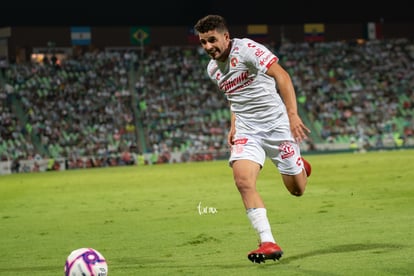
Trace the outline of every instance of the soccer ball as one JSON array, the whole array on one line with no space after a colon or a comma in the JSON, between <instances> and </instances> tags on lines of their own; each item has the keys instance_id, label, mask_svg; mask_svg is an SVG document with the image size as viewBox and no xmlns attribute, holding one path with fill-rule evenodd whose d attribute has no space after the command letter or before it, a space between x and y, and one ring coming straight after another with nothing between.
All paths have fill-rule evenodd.
<instances>
[{"instance_id":1,"label":"soccer ball","mask_svg":"<svg viewBox=\"0 0 414 276\"><path fill-rule=\"evenodd\" d=\"M102 254L96 250L92 248L80 248L71 252L67 258L64 269L65 276L108 276L108 268L106 260Z\"/></svg>"}]
</instances>

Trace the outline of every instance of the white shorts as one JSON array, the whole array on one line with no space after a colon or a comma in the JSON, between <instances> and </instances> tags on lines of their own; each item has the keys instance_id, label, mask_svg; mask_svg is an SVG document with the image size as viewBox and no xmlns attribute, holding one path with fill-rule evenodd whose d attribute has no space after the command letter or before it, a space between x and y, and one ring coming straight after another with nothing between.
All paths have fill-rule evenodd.
<instances>
[{"instance_id":1,"label":"white shorts","mask_svg":"<svg viewBox=\"0 0 414 276\"><path fill-rule=\"evenodd\" d=\"M259 164L263 168L266 157L270 158L281 174L296 175L302 172L303 168L303 163L301 159L300 147L291 136L289 131L283 133L274 131L272 132L255 134L255 135L244 134L236 135L231 150L231 154L229 160L230 167L235 160L251 160Z\"/></svg>"}]
</instances>

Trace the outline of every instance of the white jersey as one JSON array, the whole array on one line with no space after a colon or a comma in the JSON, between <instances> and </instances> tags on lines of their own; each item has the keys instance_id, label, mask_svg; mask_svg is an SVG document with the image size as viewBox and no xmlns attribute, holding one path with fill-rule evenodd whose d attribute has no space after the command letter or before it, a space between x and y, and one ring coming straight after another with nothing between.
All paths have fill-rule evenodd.
<instances>
[{"instance_id":1,"label":"white jersey","mask_svg":"<svg viewBox=\"0 0 414 276\"><path fill-rule=\"evenodd\" d=\"M211 60L206 68L209 76L226 96L231 105L231 111L236 115L236 128L237 132L256 133L271 130L281 126L286 127L289 123L285 106L280 96L277 91L275 80L271 77L265 74L268 69L273 63L278 62L278 57L263 45L247 38L239 39L235 37L232 41L232 48L229 57L224 63L216 60Z\"/></svg>"}]
</instances>

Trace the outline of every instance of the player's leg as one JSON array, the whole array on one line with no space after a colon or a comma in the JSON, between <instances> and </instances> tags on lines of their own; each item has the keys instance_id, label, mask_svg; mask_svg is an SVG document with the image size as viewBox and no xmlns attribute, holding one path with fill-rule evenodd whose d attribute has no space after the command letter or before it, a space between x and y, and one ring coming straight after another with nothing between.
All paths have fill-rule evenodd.
<instances>
[{"instance_id":1,"label":"player's leg","mask_svg":"<svg viewBox=\"0 0 414 276\"><path fill-rule=\"evenodd\" d=\"M256 180L261 168L259 164L253 161L245 159L247 160L240 160L234 161L232 165L234 181L239 192L246 210L252 208L264 208L264 204L256 188Z\"/></svg>"},{"instance_id":2,"label":"player's leg","mask_svg":"<svg viewBox=\"0 0 414 276\"><path fill-rule=\"evenodd\" d=\"M260 171L264 164L266 156L264 151L261 147L260 143L255 138L248 135L243 135L239 134L234 140L234 144L232 147L231 155L229 159L229 164L233 171L233 175L236 186L240 194L246 210L250 208L264 208L264 204L259 194L256 189L256 181Z\"/></svg>"},{"instance_id":3,"label":"player's leg","mask_svg":"<svg viewBox=\"0 0 414 276\"><path fill-rule=\"evenodd\" d=\"M282 256L283 252L281 248L276 244L272 233L270 224L267 215L267 211L263 201L256 188L256 181L261 168L261 166L256 162L249 160L238 160L232 163L234 179L238 190L239 190L242 200L247 212L247 216L260 239L259 248L248 253L248 259L256 263L266 262L264 260L271 259L276 260Z\"/></svg>"},{"instance_id":4,"label":"player's leg","mask_svg":"<svg viewBox=\"0 0 414 276\"><path fill-rule=\"evenodd\" d=\"M304 193L307 183L307 179L311 171L310 163L302 158L299 145L290 138L289 132L286 133L277 133L266 139L264 146L267 154L279 171L282 177L283 182L288 191L293 195L300 196Z\"/></svg>"},{"instance_id":5,"label":"player's leg","mask_svg":"<svg viewBox=\"0 0 414 276\"><path fill-rule=\"evenodd\" d=\"M235 140L236 142L232 149L230 160L233 170L234 180L242 198L243 203L246 209L247 216L252 225L259 237L259 248L248 253L248 259L256 263L261 263L268 259L276 260L282 256L283 252L279 246L275 242L267 215L267 211L264 203L256 188L256 182L260 171L264 164L266 156L261 143L263 137L251 137L247 135Z\"/></svg>"},{"instance_id":6,"label":"player's leg","mask_svg":"<svg viewBox=\"0 0 414 276\"><path fill-rule=\"evenodd\" d=\"M281 173L284 184L287 189L292 195L299 196L303 195L304 192L307 184L308 176L310 176L311 168L310 163L301 157L297 158L296 163L303 167L303 169L301 169L299 173L295 174L291 174Z\"/></svg>"}]
</instances>

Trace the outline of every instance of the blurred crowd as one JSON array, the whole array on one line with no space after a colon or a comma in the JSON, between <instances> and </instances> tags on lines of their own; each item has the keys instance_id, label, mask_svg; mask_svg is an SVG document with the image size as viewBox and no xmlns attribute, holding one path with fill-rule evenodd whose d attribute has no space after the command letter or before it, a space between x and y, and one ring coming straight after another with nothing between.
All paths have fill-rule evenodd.
<instances>
[{"instance_id":1,"label":"blurred crowd","mask_svg":"<svg viewBox=\"0 0 414 276\"><path fill-rule=\"evenodd\" d=\"M401 146L407 138L413 137L414 127L414 42L407 39L399 39L388 41L381 40L369 41L363 44L338 42L329 43L307 44L287 44L282 47L283 59L282 63L290 69L298 94L298 100L305 110L310 121L324 142L333 143L352 143L357 140L366 148L374 147L378 148L383 147L385 141Z\"/></svg>"},{"instance_id":2,"label":"blurred crowd","mask_svg":"<svg viewBox=\"0 0 414 276\"><path fill-rule=\"evenodd\" d=\"M228 150L226 140L230 114L224 95L220 94L207 77L205 70L208 58L199 47L163 47L158 49L147 50L144 55L134 50L104 51L94 51L60 60L53 58L27 64L11 64L2 73L0 91L0 154L1 160L17 160L64 159L66 168L93 167L209 160L225 157ZM414 42L408 39L366 41L360 44L355 42L303 43L299 44L287 43L273 49L280 59L280 63L289 71L296 89L299 108L312 131L309 149L314 151L320 143L342 143L367 148L380 148L390 143L396 146L403 146L406 140L414 137Z\"/></svg>"}]
</instances>

